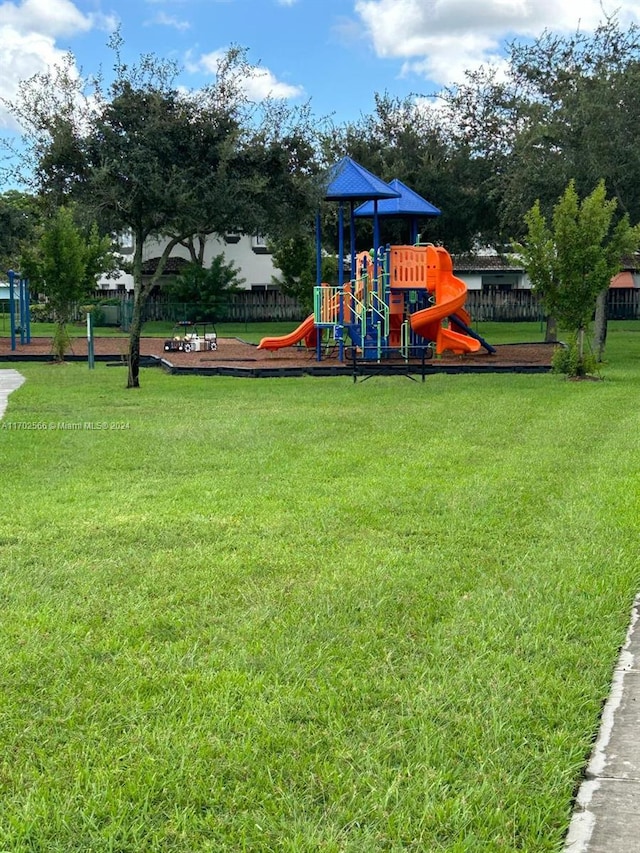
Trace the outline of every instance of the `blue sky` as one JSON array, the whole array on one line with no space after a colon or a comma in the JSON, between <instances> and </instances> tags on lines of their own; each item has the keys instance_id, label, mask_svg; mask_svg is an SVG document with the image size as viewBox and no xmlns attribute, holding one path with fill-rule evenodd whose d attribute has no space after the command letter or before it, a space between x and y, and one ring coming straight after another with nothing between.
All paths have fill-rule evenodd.
<instances>
[{"instance_id":1,"label":"blue sky","mask_svg":"<svg viewBox=\"0 0 640 853\"><path fill-rule=\"evenodd\" d=\"M110 31L119 24L125 43L125 58L133 61L144 51L175 59L183 68L180 83L195 89L212 80L216 56L234 43L247 48L247 59L259 69L250 82L250 95L257 99L269 94L286 98L292 104L310 101L315 116L332 116L337 124L372 112L375 91L401 96L432 93L445 84L461 80L464 70L485 62L500 62L505 42L514 38L532 38L548 27L559 33L593 29L606 13L618 11L623 20L640 20L640 0L567 0L405 0L16 0L0 2L0 91L10 98L19 80L45 68L70 50L84 72L94 72L102 62L107 73L111 64L106 44ZM0 108L0 124L9 132L12 122Z\"/></svg>"}]
</instances>

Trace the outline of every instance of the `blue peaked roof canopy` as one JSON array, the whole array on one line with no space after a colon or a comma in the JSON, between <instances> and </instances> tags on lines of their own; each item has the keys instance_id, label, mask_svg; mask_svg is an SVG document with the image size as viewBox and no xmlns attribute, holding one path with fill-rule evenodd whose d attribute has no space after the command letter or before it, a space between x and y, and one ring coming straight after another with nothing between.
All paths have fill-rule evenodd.
<instances>
[{"instance_id":1,"label":"blue peaked roof canopy","mask_svg":"<svg viewBox=\"0 0 640 853\"><path fill-rule=\"evenodd\" d=\"M377 210L378 201L382 199L392 199L398 197L399 193L349 157L345 156L327 172L325 200L339 202L338 219L338 287L343 287L344 263L344 219L343 202L350 201L351 262L352 278L355 274L355 229L354 206L355 201L372 200L373 210L374 254L374 276L377 276L379 237L379 230ZM322 250L320 230L320 215L318 211L316 222L316 252L317 284L321 285L322 265ZM318 336L318 354L322 337Z\"/></svg>"},{"instance_id":2,"label":"blue peaked roof canopy","mask_svg":"<svg viewBox=\"0 0 640 853\"><path fill-rule=\"evenodd\" d=\"M398 191L392 188L349 157L345 156L329 170L325 199L335 201L393 199L400 195Z\"/></svg>"},{"instance_id":3,"label":"blue peaked roof canopy","mask_svg":"<svg viewBox=\"0 0 640 853\"><path fill-rule=\"evenodd\" d=\"M398 179L394 179L387 185L398 192L396 197L383 199L378 203L378 217L393 217L412 216L435 217L441 214L440 210L408 187ZM355 217L370 217L374 215L374 204L369 201L360 205L355 211Z\"/></svg>"}]
</instances>

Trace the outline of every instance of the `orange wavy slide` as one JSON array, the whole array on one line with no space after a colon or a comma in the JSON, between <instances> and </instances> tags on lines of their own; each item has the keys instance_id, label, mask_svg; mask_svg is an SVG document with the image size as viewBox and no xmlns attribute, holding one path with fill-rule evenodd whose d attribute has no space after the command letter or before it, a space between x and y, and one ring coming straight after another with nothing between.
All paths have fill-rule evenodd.
<instances>
[{"instance_id":1,"label":"orange wavy slide","mask_svg":"<svg viewBox=\"0 0 640 853\"><path fill-rule=\"evenodd\" d=\"M294 345L304 339L307 346L311 347L315 346L317 331L315 327L314 315L311 314L295 329L291 333L282 336L262 338L257 348L273 351L282 348Z\"/></svg>"},{"instance_id":2,"label":"orange wavy slide","mask_svg":"<svg viewBox=\"0 0 640 853\"><path fill-rule=\"evenodd\" d=\"M443 320L452 315L458 314L465 321L469 316L463 307L466 300L467 291L466 284L446 270L440 270L440 275L436 285L436 303L432 306L414 313L410 317L411 328L419 335L436 343L436 353L440 354L448 350L456 354L479 351L481 345L479 341L459 332L455 332L450 328L443 328L441 324Z\"/></svg>"}]
</instances>

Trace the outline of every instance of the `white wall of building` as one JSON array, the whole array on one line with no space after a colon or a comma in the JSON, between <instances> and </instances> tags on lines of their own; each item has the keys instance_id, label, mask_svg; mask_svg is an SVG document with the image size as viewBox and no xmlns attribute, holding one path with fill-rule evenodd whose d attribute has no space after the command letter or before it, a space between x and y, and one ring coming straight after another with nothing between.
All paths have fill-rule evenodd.
<instances>
[{"instance_id":1,"label":"white wall of building","mask_svg":"<svg viewBox=\"0 0 640 853\"><path fill-rule=\"evenodd\" d=\"M236 243L235 236L227 240L219 235L209 235L205 244L204 265L208 267L215 256L224 254L226 263L234 262L241 278L245 279L241 287L245 289L272 287L272 277L277 275L278 271L274 266L271 255L267 252L263 238L240 235ZM106 293L124 288L128 291L133 289L133 275L122 272L117 278L111 279L103 278L98 283L98 287L102 292ZM159 257L167 241L153 239L145 242L143 253L143 261ZM188 249L179 245L172 250L171 258L180 257L190 262L191 258ZM125 243L122 247L123 256L128 259L132 256L133 246Z\"/></svg>"},{"instance_id":2,"label":"white wall of building","mask_svg":"<svg viewBox=\"0 0 640 853\"><path fill-rule=\"evenodd\" d=\"M456 271L454 268L454 275L466 283L468 290L481 291L479 290L498 287L502 287L520 290L525 289L531 289L531 284L530 280L526 274L522 272L504 273L488 270L476 271Z\"/></svg>"},{"instance_id":3,"label":"white wall of building","mask_svg":"<svg viewBox=\"0 0 640 853\"><path fill-rule=\"evenodd\" d=\"M463 272L458 273L454 269L454 275L464 281L468 290L482 290L482 275L478 274Z\"/></svg>"}]
</instances>

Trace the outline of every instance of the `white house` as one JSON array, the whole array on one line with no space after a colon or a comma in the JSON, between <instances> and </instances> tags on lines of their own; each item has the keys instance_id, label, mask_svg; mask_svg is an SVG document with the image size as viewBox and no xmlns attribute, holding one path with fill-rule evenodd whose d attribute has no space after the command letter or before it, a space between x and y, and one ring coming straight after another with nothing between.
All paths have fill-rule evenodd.
<instances>
[{"instance_id":1,"label":"white house","mask_svg":"<svg viewBox=\"0 0 640 853\"><path fill-rule=\"evenodd\" d=\"M273 264L271 255L262 237L237 234L216 235L212 234L206 237L204 256L204 266L208 267L215 256L224 254L226 262L234 262L241 278L245 278L242 288L249 290L269 290L278 288L272 282L272 278L277 275L278 271ZM133 291L133 276L122 271L116 278L101 278L96 289L104 296ZM145 242L143 254L143 276L153 274L166 241L154 239ZM164 271L167 277L175 275L183 265L192 261L189 252L184 246L179 245L174 248ZM125 235L120 240L120 251L124 258L130 259L134 250L132 238Z\"/></svg>"},{"instance_id":2,"label":"white house","mask_svg":"<svg viewBox=\"0 0 640 853\"><path fill-rule=\"evenodd\" d=\"M454 274L459 278L464 281L469 291L500 292L506 292L514 290L531 290L531 283L522 266L515 263L505 257L494 254L474 254L472 255L457 255L452 258L453 262Z\"/></svg>"},{"instance_id":3,"label":"white house","mask_svg":"<svg viewBox=\"0 0 640 853\"><path fill-rule=\"evenodd\" d=\"M513 260L496 254L480 254L458 255L452 257L455 275L466 283L468 290L498 293L506 293L512 291L531 290L532 284L523 267ZM622 272L612 278L610 287L614 290L636 290L640 288L640 256L636 256L624 259Z\"/></svg>"}]
</instances>

